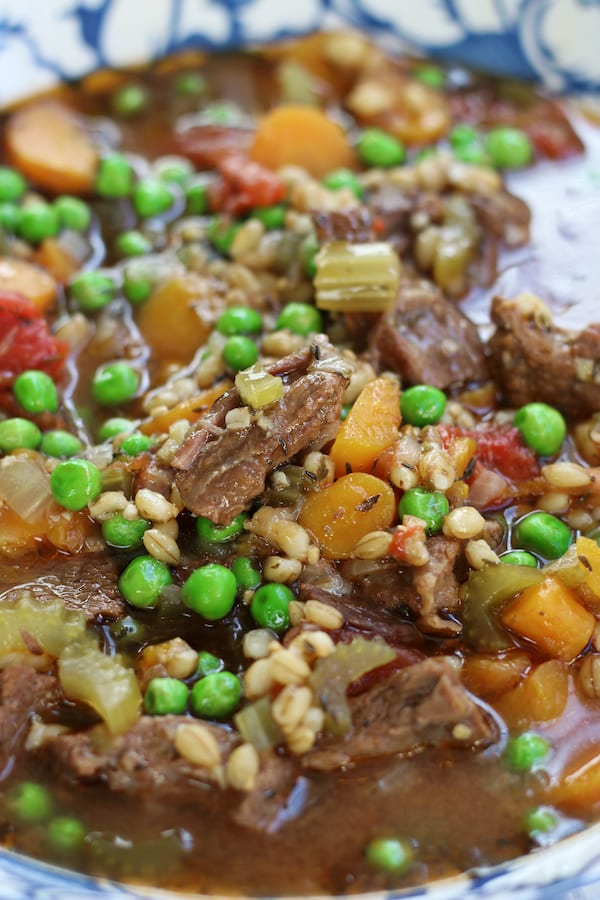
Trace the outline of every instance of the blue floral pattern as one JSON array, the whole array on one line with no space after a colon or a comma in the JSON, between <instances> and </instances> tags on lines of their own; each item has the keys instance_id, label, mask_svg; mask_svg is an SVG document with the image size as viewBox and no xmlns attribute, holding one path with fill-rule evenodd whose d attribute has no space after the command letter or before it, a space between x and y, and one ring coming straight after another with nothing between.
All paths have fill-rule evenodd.
<instances>
[{"instance_id":1,"label":"blue floral pattern","mask_svg":"<svg viewBox=\"0 0 600 900\"><path fill-rule=\"evenodd\" d=\"M351 24L368 33L400 39L406 45L431 55L456 59L518 76L538 77L554 90L600 90L600 0L353 0L302 0L296 3L279 0L150 0L2 0L0 7L0 105L48 87L60 80L78 77L98 67L131 65L190 45L219 48L301 34L328 25ZM388 895L388 899L425 896L433 900L489 898L591 900L598 895L597 883L600 878L600 825L527 859L428 888ZM0 896L5 900L125 900L152 896L150 892L116 885L59 870L0 850Z\"/></svg>"}]
</instances>

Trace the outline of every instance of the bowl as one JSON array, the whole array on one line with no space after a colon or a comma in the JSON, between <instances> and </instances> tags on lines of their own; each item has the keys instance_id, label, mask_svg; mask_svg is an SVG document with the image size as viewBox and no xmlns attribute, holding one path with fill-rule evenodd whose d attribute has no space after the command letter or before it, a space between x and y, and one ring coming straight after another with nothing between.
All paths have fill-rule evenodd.
<instances>
[{"instance_id":1,"label":"bowl","mask_svg":"<svg viewBox=\"0 0 600 900\"><path fill-rule=\"evenodd\" d=\"M508 76L537 79L556 92L600 91L600 64L597 49L600 32L600 4L595 0L509 0L503 3L479 0L457 0L453 3L423 0L418 5L407 0L307 0L283 5L279 0L103 0L47 0L43 3L5 2L0 19L0 106L103 67L135 65L193 45L211 50L305 34L323 28L350 24L385 44L493 70ZM597 897L600 878L600 828L600 824L526 857L419 888L367 895L378 900L425 897L435 900L459 898L518 898L528 900L562 896L576 900ZM0 848L0 894L6 900L101 898L109 900L171 896L150 888L120 885L60 869Z\"/></svg>"}]
</instances>

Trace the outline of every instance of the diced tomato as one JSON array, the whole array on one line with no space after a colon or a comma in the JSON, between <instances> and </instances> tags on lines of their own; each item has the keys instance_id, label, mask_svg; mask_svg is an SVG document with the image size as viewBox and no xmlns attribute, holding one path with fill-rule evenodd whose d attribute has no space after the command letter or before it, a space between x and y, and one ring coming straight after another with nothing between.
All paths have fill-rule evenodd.
<instances>
[{"instance_id":1,"label":"diced tomato","mask_svg":"<svg viewBox=\"0 0 600 900\"><path fill-rule=\"evenodd\" d=\"M198 169L209 169L216 168L223 157L231 153L243 153L249 150L254 138L254 129L242 127L206 124L192 127L176 133L173 142L173 152L185 156L191 160Z\"/></svg>"},{"instance_id":2,"label":"diced tomato","mask_svg":"<svg viewBox=\"0 0 600 900\"><path fill-rule=\"evenodd\" d=\"M46 321L33 303L17 293L0 292L0 387L8 387L19 373L28 369L38 369L44 371L57 381L62 374L65 360L68 351L68 344L53 337Z\"/></svg>"},{"instance_id":3,"label":"diced tomato","mask_svg":"<svg viewBox=\"0 0 600 900\"><path fill-rule=\"evenodd\" d=\"M214 212L225 212L235 216L244 214L253 208L273 205L281 201L285 194L285 186L276 175L264 166L248 158L245 154L232 152L223 156L216 165L223 178L208 186L209 203Z\"/></svg>"},{"instance_id":4,"label":"diced tomato","mask_svg":"<svg viewBox=\"0 0 600 900\"><path fill-rule=\"evenodd\" d=\"M491 425L481 429L465 429L449 426L439 426L439 432L443 443L446 448L452 438L459 434L473 438L478 443L477 456L480 462L486 467L499 472L512 481L519 481L537 476L540 472L540 467L536 456L533 450L525 445L518 430L510 425Z\"/></svg>"},{"instance_id":5,"label":"diced tomato","mask_svg":"<svg viewBox=\"0 0 600 900\"><path fill-rule=\"evenodd\" d=\"M409 521L408 524L399 526L394 533L389 548L388 554L400 562L407 562L410 552L410 546L414 539L423 536L424 532L424 523L417 521Z\"/></svg>"}]
</instances>

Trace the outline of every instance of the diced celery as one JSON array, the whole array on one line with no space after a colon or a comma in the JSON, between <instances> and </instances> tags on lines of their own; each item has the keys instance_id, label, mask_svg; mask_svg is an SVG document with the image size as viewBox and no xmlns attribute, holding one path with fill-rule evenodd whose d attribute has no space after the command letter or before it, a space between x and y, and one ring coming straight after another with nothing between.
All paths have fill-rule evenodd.
<instances>
[{"instance_id":1,"label":"diced celery","mask_svg":"<svg viewBox=\"0 0 600 900\"><path fill-rule=\"evenodd\" d=\"M344 312L375 312L386 311L394 305L401 278L401 265L397 254L389 244L378 242L363 244L352 244L345 242L333 242L322 246L316 257L317 272L314 281L316 296L316 305L319 309Z\"/></svg>"},{"instance_id":2,"label":"diced celery","mask_svg":"<svg viewBox=\"0 0 600 900\"><path fill-rule=\"evenodd\" d=\"M235 725L245 741L252 744L259 751L270 749L283 741L283 735L271 712L269 697L263 697L258 700L245 706L241 711L234 716Z\"/></svg>"},{"instance_id":3,"label":"diced celery","mask_svg":"<svg viewBox=\"0 0 600 900\"><path fill-rule=\"evenodd\" d=\"M94 644L87 641L68 645L60 658L58 667L60 683L66 696L71 699L83 701L93 708L103 719L109 731L115 735L121 734L134 724L139 717L142 703L142 695L133 670L125 667L119 655L107 656Z\"/></svg>"},{"instance_id":4,"label":"diced celery","mask_svg":"<svg viewBox=\"0 0 600 900\"><path fill-rule=\"evenodd\" d=\"M36 600L30 593L25 591L12 606L0 606L0 666L4 656L17 652L28 652L28 646L23 637L24 633L34 639L46 653L53 657L58 657L69 643L83 639L86 632L86 620L82 611L66 610L63 601L59 598L44 602Z\"/></svg>"},{"instance_id":5,"label":"diced celery","mask_svg":"<svg viewBox=\"0 0 600 900\"><path fill-rule=\"evenodd\" d=\"M284 391L282 378L278 376L273 376L258 363L253 366L238 372L235 378L235 384L244 403L255 409L260 409L281 398Z\"/></svg>"},{"instance_id":6,"label":"diced celery","mask_svg":"<svg viewBox=\"0 0 600 900\"><path fill-rule=\"evenodd\" d=\"M348 644L339 643L328 657L317 662L310 678L310 686L326 712L326 726L331 733L339 737L349 730L351 723L351 716L346 694L348 686L354 681L371 670L391 662L395 657L395 652L381 637L370 640L358 637Z\"/></svg>"}]
</instances>

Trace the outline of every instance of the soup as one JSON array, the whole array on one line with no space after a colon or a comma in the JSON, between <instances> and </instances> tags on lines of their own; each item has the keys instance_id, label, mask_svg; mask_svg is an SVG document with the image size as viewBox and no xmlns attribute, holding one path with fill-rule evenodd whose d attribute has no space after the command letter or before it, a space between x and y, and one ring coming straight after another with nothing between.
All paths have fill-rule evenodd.
<instances>
[{"instance_id":1,"label":"soup","mask_svg":"<svg viewBox=\"0 0 600 900\"><path fill-rule=\"evenodd\" d=\"M515 857L581 829L594 820L600 800L600 572L598 479L600 448L599 326L582 322L594 299L590 242L585 226L589 186L584 181L598 143L593 126L572 124L562 105L521 84L386 55L354 33L335 33L250 53L173 57L143 72L104 72L4 113L0 200L0 605L2 829L5 846L89 873L176 889L252 895L350 893L413 885ZM579 191L575 224L552 226L557 194ZM570 251L580 266L561 285L545 268ZM577 301L576 331L565 307Z\"/></svg>"}]
</instances>

